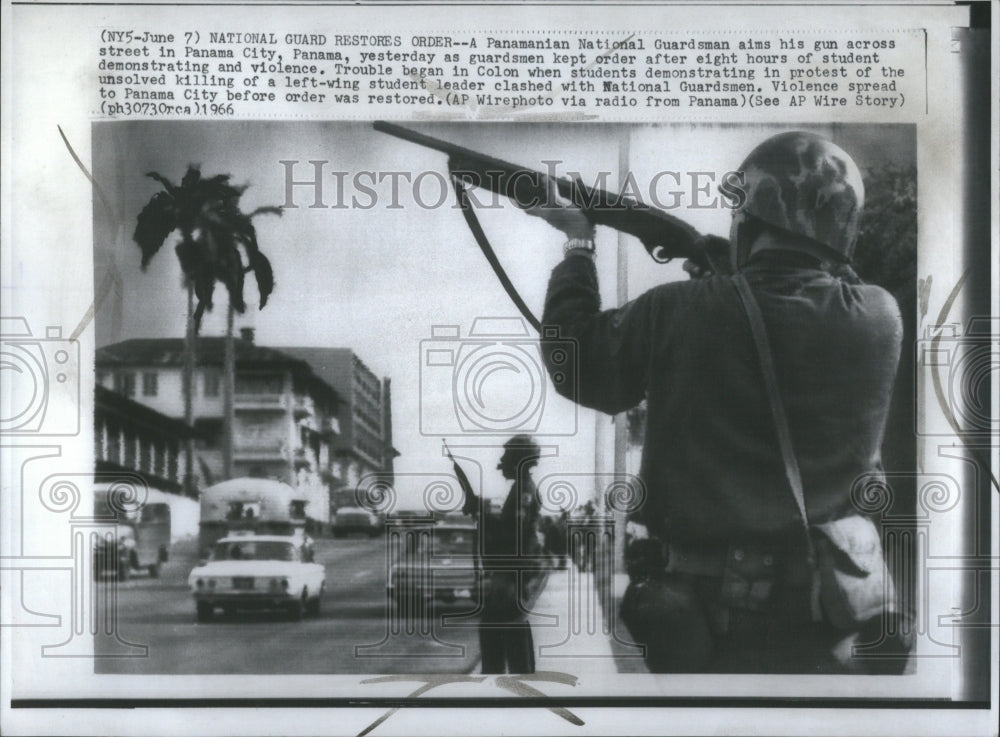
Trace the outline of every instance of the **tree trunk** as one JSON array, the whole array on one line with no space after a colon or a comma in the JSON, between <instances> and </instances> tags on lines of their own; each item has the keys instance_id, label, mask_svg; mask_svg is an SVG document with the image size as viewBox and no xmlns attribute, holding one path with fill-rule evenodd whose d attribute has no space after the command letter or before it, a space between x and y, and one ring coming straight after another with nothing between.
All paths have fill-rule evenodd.
<instances>
[{"instance_id":1,"label":"tree trunk","mask_svg":"<svg viewBox=\"0 0 1000 737\"><path fill-rule=\"evenodd\" d=\"M234 406L235 365L234 340L233 332L234 328L234 310L230 302L227 308L227 328L224 347L224 407L223 470L223 475L226 480L233 478Z\"/></svg>"},{"instance_id":2,"label":"tree trunk","mask_svg":"<svg viewBox=\"0 0 1000 737\"><path fill-rule=\"evenodd\" d=\"M187 315L185 357L183 382L184 416L185 422L189 427L193 427L193 396L195 389L194 377L196 360L196 341L194 321L194 305L193 284L189 282L187 286ZM196 487L194 475L194 438L189 436L185 442L184 486L186 497L197 498Z\"/></svg>"}]
</instances>

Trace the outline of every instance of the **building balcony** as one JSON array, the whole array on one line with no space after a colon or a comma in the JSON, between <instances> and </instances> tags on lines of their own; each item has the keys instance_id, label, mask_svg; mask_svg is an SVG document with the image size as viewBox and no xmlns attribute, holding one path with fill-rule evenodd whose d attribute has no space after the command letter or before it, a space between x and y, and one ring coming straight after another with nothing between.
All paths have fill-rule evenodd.
<instances>
[{"instance_id":1,"label":"building balcony","mask_svg":"<svg viewBox=\"0 0 1000 737\"><path fill-rule=\"evenodd\" d=\"M257 394L245 393L245 394L234 394L234 410L271 410L283 412L287 409L288 403L286 394Z\"/></svg>"},{"instance_id":2,"label":"building balcony","mask_svg":"<svg viewBox=\"0 0 1000 737\"><path fill-rule=\"evenodd\" d=\"M235 442L233 448L233 454L234 460L245 461L282 461L287 460L287 447L282 443L252 442Z\"/></svg>"}]
</instances>

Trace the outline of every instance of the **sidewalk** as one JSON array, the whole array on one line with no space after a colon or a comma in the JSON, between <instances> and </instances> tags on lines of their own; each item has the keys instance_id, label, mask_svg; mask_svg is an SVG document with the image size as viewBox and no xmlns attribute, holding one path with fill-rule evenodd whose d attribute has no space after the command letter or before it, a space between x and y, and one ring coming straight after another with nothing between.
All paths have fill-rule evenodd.
<instances>
[{"instance_id":1,"label":"sidewalk","mask_svg":"<svg viewBox=\"0 0 1000 737\"><path fill-rule=\"evenodd\" d=\"M570 563L566 570L552 570L532 610L531 620L536 653L536 670L557 671L589 676L647 672L640 650L631 643L631 637L616 615L628 581L626 574L616 574L611 581L611 591L605 593L608 606L602 607L593 572L580 572Z\"/></svg>"}]
</instances>

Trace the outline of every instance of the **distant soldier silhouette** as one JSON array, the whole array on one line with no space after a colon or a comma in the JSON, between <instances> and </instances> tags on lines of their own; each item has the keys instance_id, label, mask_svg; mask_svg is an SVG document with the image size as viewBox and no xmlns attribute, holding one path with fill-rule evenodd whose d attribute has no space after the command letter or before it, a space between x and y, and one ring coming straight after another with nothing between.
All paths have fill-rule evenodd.
<instances>
[{"instance_id":1,"label":"distant soldier silhouette","mask_svg":"<svg viewBox=\"0 0 1000 737\"><path fill-rule=\"evenodd\" d=\"M499 514L482 512L482 498L474 493L468 480L455 464L465 496L464 513L478 518L482 541L483 599L479 633L483 673L533 673L535 669L533 638L527 616L528 603L542 552L537 533L540 509L536 487L529 473L536 464L541 451L530 435L516 435L506 442L497 467L512 485Z\"/></svg>"}]
</instances>

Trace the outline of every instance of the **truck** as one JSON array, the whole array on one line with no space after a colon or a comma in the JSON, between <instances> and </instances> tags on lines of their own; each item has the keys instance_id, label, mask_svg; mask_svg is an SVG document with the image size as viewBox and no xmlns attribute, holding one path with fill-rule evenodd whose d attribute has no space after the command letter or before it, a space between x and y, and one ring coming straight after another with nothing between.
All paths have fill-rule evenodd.
<instances>
[{"instance_id":1,"label":"truck","mask_svg":"<svg viewBox=\"0 0 1000 737\"><path fill-rule=\"evenodd\" d=\"M94 490L94 519L113 522L113 532L109 529L97 537L93 549L94 556L93 571L95 579L115 577L120 581L126 581L133 573L144 570L153 578L159 577L160 566L168 560L171 537L171 508L166 502L147 502L134 509L122 509L112 503L110 485L98 484Z\"/></svg>"},{"instance_id":2,"label":"truck","mask_svg":"<svg viewBox=\"0 0 1000 737\"><path fill-rule=\"evenodd\" d=\"M306 499L287 484L279 481L259 478L243 477L220 482L202 490L200 503L199 548L203 560L217 541L228 535L241 532L258 535L304 535L306 520Z\"/></svg>"}]
</instances>

